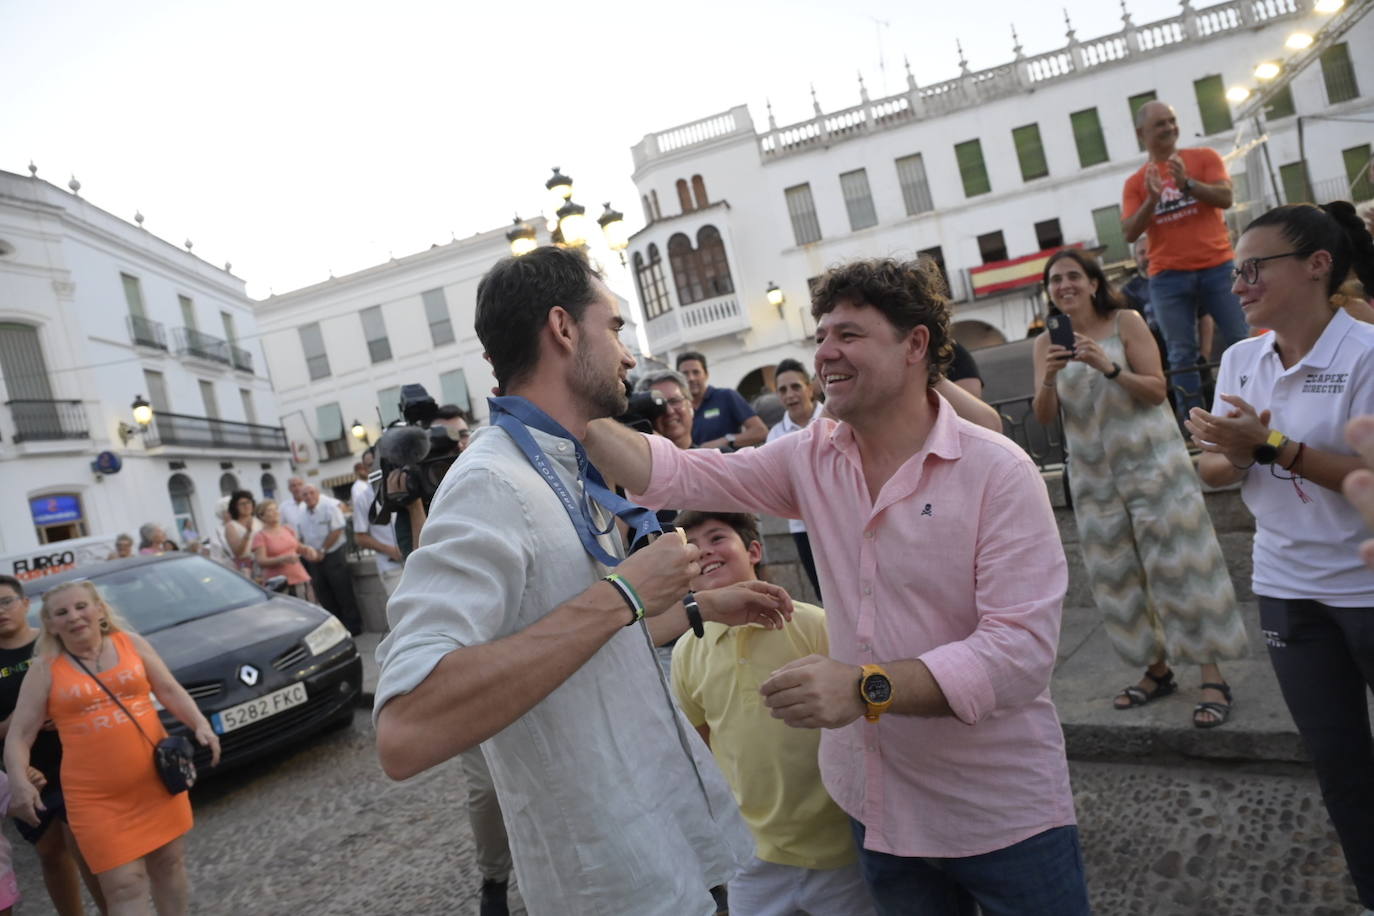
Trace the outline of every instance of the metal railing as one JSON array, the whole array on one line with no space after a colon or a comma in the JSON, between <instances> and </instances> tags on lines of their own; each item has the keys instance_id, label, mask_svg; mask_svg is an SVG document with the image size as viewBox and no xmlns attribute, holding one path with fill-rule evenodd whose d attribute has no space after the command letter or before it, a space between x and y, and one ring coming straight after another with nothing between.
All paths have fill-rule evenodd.
<instances>
[{"instance_id":1,"label":"metal railing","mask_svg":"<svg viewBox=\"0 0 1374 916\"><path fill-rule=\"evenodd\" d=\"M243 348L230 344L229 346L233 367L244 372L253 373L253 361L251 352Z\"/></svg>"},{"instance_id":2,"label":"metal railing","mask_svg":"<svg viewBox=\"0 0 1374 916\"><path fill-rule=\"evenodd\" d=\"M162 323L140 316L131 314L126 316L126 321L132 344L164 350L168 349L165 331Z\"/></svg>"},{"instance_id":3,"label":"metal railing","mask_svg":"<svg viewBox=\"0 0 1374 916\"><path fill-rule=\"evenodd\" d=\"M177 355L190 356L230 365L231 360L228 343L224 340L192 328L178 327L173 330Z\"/></svg>"},{"instance_id":4,"label":"metal railing","mask_svg":"<svg viewBox=\"0 0 1374 916\"><path fill-rule=\"evenodd\" d=\"M989 402L1002 416L1004 434L1022 447L1042 471L1060 468L1064 465L1067 453L1061 417L1057 412L1049 424L1042 424L1035 418L1032 407L1034 395L1030 395ZM1195 401L1199 398L1204 409L1210 409L1213 400L1215 372L1220 363L1209 363L1191 368L1170 369L1165 372L1169 409L1175 413L1181 438L1186 440L1188 435L1175 406L1190 395ZM1193 393L1179 386L1175 379L1184 374L1199 375L1199 388Z\"/></svg>"},{"instance_id":5,"label":"metal railing","mask_svg":"<svg viewBox=\"0 0 1374 916\"><path fill-rule=\"evenodd\" d=\"M15 428L13 442L76 440L89 438L89 429L83 402L77 400L69 401L26 399L7 400Z\"/></svg>"},{"instance_id":6,"label":"metal railing","mask_svg":"<svg viewBox=\"0 0 1374 916\"><path fill-rule=\"evenodd\" d=\"M351 448L347 436L336 439L322 442L326 460L347 457L351 454Z\"/></svg>"},{"instance_id":7,"label":"metal railing","mask_svg":"<svg viewBox=\"0 0 1374 916\"><path fill-rule=\"evenodd\" d=\"M176 445L208 448L247 449L288 452L290 448L283 428L207 417L183 415L157 411L144 437L145 444L150 448L161 445Z\"/></svg>"}]
</instances>

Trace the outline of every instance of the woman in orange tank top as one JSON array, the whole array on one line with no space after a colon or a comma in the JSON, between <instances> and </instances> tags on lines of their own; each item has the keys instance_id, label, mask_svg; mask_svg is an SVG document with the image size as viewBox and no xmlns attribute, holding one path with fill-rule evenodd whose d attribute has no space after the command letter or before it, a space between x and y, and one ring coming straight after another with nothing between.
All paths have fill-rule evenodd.
<instances>
[{"instance_id":1,"label":"woman in orange tank top","mask_svg":"<svg viewBox=\"0 0 1374 916\"><path fill-rule=\"evenodd\" d=\"M78 581L59 586L44 594L41 615L43 626L33 665L24 679L5 744L5 761L20 817L42 807L37 790L24 778L32 742L44 720L53 719L65 750L61 772L69 823L82 854L99 880L111 916L146 913L149 893L159 916L187 913L189 897L182 836L193 826L188 794L169 795L156 771L151 745L166 735L149 693L193 731L198 742L211 748L213 766L219 759L219 741L205 717L146 640L126 628L90 582ZM105 690L117 696L127 715Z\"/></svg>"}]
</instances>

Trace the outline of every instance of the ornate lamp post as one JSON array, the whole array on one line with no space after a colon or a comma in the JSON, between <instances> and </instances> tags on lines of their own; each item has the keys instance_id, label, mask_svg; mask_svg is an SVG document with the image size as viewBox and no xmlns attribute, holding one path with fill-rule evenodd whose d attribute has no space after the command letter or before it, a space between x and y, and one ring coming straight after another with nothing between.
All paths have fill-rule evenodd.
<instances>
[{"instance_id":1,"label":"ornate lamp post","mask_svg":"<svg viewBox=\"0 0 1374 916\"><path fill-rule=\"evenodd\" d=\"M587 249L592 235L585 207L572 200L573 184L571 177L562 173L559 167L554 167L552 176L544 183L550 198L550 211L554 215L548 220L552 243L561 247ZM603 214L595 220L601 229L605 245L619 255L622 266L625 262L624 252L629 242L623 215L606 201ZM517 215L512 227L506 234L512 256L520 257L538 246L536 229Z\"/></svg>"}]
</instances>

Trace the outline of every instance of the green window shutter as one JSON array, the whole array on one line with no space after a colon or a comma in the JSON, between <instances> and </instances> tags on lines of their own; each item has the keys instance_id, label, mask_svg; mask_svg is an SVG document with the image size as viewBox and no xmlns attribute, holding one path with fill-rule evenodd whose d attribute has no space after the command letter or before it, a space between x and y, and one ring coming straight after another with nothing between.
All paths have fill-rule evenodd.
<instances>
[{"instance_id":1,"label":"green window shutter","mask_svg":"<svg viewBox=\"0 0 1374 916\"><path fill-rule=\"evenodd\" d=\"M1265 117L1269 120L1275 120L1295 115L1295 107L1290 84L1286 84L1275 92L1264 108Z\"/></svg>"},{"instance_id":2,"label":"green window shutter","mask_svg":"<svg viewBox=\"0 0 1374 916\"><path fill-rule=\"evenodd\" d=\"M1070 118L1081 167L1085 168L1108 160L1108 154L1096 107L1072 113Z\"/></svg>"},{"instance_id":3,"label":"green window shutter","mask_svg":"<svg viewBox=\"0 0 1374 916\"><path fill-rule=\"evenodd\" d=\"M1140 108L1149 102L1157 100L1157 93L1153 90L1135 95L1128 98L1128 102L1132 124L1134 128L1136 117ZM1138 150L1143 151L1146 147L1137 135Z\"/></svg>"},{"instance_id":4,"label":"green window shutter","mask_svg":"<svg viewBox=\"0 0 1374 916\"><path fill-rule=\"evenodd\" d=\"M1012 134L1023 180L1028 181L1048 175L1048 168L1038 124L1034 123L1013 129Z\"/></svg>"},{"instance_id":5,"label":"green window shutter","mask_svg":"<svg viewBox=\"0 0 1374 916\"><path fill-rule=\"evenodd\" d=\"M1329 104L1335 104L1357 98L1359 93L1354 70L1350 58L1347 44L1343 42L1333 45L1321 54L1320 61Z\"/></svg>"},{"instance_id":6,"label":"green window shutter","mask_svg":"<svg viewBox=\"0 0 1374 916\"><path fill-rule=\"evenodd\" d=\"M990 183L984 159L980 140L976 139L954 145L955 153L966 197L972 197L991 192Z\"/></svg>"},{"instance_id":7,"label":"green window shutter","mask_svg":"<svg viewBox=\"0 0 1374 916\"><path fill-rule=\"evenodd\" d=\"M1121 226L1121 210L1119 204L1106 207L1094 209L1092 213L1098 244L1106 247L1101 256L1102 263L1108 263L1124 260L1128 257L1127 248Z\"/></svg>"},{"instance_id":8,"label":"green window shutter","mask_svg":"<svg viewBox=\"0 0 1374 916\"><path fill-rule=\"evenodd\" d=\"M1361 202L1374 198L1374 177L1370 176L1374 167L1371 163L1371 145L1366 144L1342 150L1342 155L1350 191L1350 200Z\"/></svg>"},{"instance_id":9,"label":"green window shutter","mask_svg":"<svg viewBox=\"0 0 1374 916\"><path fill-rule=\"evenodd\" d=\"M1225 97L1225 89L1221 76L1213 75L1194 81L1195 94L1202 122L1204 134L1209 136L1231 130L1233 125L1229 104Z\"/></svg>"},{"instance_id":10,"label":"green window shutter","mask_svg":"<svg viewBox=\"0 0 1374 916\"><path fill-rule=\"evenodd\" d=\"M1294 203L1309 202L1312 197L1310 186L1307 180L1305 165L1302 161L1280 166L1280 179L1283 189L1286 203Z\"/></svg>"}]
</instances>

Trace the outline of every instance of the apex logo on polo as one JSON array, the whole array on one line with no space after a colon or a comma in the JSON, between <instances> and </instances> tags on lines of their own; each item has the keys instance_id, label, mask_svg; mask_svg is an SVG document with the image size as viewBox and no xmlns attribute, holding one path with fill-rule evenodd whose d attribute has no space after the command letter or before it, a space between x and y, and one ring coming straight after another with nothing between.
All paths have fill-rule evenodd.
<instances>
[{"instance_id":1,"label":"apex logo on polo","mask_svg":"<svg viewBox=\"0 0 1374 916\"><path fill-rule=\"evenodd\" d=\"M1308 372L1305 377L1301 393L1316 393L1331 394L1344 393L1349 376L1349 372Z\"/></svg>"}]
</instances>

